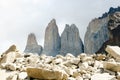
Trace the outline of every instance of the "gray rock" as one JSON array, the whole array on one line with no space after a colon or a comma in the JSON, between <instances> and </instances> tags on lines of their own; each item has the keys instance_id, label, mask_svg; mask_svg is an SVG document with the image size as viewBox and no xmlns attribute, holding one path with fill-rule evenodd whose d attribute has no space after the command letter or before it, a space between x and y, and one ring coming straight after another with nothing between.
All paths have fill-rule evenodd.
<instances>
[{"instance_id":1,"label":"gray rock","mask_svg":"<svg viewBox=\"0 0 120 80\"><path fill-rule=\"evenodd\" d=\"M76 56L84 51L83 47L84 49L82 41L80 38L79 33L78 27L77 29L76 25L72 24L71 26L67 25L66 26L61 36L61 53L62 55L66 55L67 53L71 53Z\"/></svg>"},{"instance_id":2,"label":"gray rock","mask_svg":"<svg viewBox=\"0 0 120 80\"><path fill-rule=\"evenodd\" d=\"M55 56L59 53L60 49L60 37L58 31L58 27L57 27L55 19L51 20L51 21L48 25L45 32L44 46L43 54L45 54L51 56Z\"/></svg>"},{"instance_id":3,"label":"gray rock","mask_svg":"<svg viewBox=\"0 0 120 80\"><path fill-rule=\"evenodd\" d=\"M85 53L94 53L98 51L100 49L104 42L108 40L109 38L109 33L107 25L108 19L109 18L105 18L101 19L95 19L90 22L88 26L87 31L85 35L84 44L85 47L84 48Z\"/></svg>"},{"instance_id":4,"label":"gray rock","mask_svg":"<svg viewBox=\"0 0 120 80\"><path fill-rule=\"evenodd\" d=\"M119 43L120 39L120 12L116 12L112 14L111 14L108 16L104 18L100 19L95 19L91 21L87 29L87 33L86 31L84 42L85 42L85 52L88 53L97 53L95 52L99 53L103 52L104 54L105 50L105 49L107 46L108 45L116 46L114 45L120 46L120 41Z\"/></svg>"},{"instance_id":5,"label":"gray rock","mask_svg":"<svg viewBox=\"0 0 120 80\"><path fill-rule=\"evenodd\" d=\"M41 54L42 50L42 46L38 45L37 40L36 42L36 37L34 33L30 33L28 36L27 44L25 49L24 52L27 53L36 53Z\"/></svg>"}]
</instances>

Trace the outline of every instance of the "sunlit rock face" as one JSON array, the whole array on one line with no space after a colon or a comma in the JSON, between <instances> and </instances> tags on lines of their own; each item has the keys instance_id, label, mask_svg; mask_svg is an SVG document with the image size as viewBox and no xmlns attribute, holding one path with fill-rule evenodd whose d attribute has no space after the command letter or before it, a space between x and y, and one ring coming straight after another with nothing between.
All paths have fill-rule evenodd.
<instances>
[{"instance_id":1,"label":"sunlit rock face","mask_svg":"<svg viewBox=\"0 0 120 80\"><path fill-rule=\"evenodd\" d=\"M35 34L34 33L30 33L28 36L27 43L26 47L24 51L26 53L36 53L40 55L42 51L42 46L38 45Z\"/></svg>"},{"instance_id":2,"label":"sunlit rock face","mask_svg":"<svg viewBox=\"0 0 120 80\"><path fill-rule=\"evenodd\" d=\"M116 45L120 46L120 41L119 43L120 39L119 37L120 35L120 14L119 10L120 12L120 7L116 8L110 8L110 9L106 16L103 16L95 19L90 22L88 26L87 31L85 35L84 41L85 45L85 52L88 53L101 53L101 52L105 53L105 50L104 50L106 47L106 45Z\"/></svg>"},{"instance_id":3,"label":"sunlit rock face","mask_svg":"<svg viewBox=\"0 0 120 80\"><path fill-rule=\"evenodd\" d=\"M62 55L66 55L67 53L71 53L76 56L84 51L83 43L79 35L79 31L75 24L70 25L72 26L66 25L66 26L61 36L61 53Z\"/></svg>"},{"instance_id":4,"label":"sunlit rock face","mask_svg":"<svg viewBox=\"0 0 120 80\"><path fill-rule=\"evenodd\" d=\"M58 27L57 27L55 19L51 20L51 21L48 25L45 31L44 45L44 47L43 54L50 55L50 56L54 56L58 54L60 50L60 37L58 31Z\"/></svg>"}]
</instances>

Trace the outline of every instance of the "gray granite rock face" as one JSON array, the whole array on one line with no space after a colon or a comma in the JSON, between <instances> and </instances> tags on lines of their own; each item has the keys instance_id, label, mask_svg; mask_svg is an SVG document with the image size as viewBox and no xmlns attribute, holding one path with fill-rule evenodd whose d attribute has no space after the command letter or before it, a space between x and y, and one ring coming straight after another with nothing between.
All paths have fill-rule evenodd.
<instances>
[{"instance_id":1,"label":"gray granite rock face","mask_svg":"<svg viewBox=\"0 0 120 80\"><path fill-rule=\"evenodd\" d=\"M60 49L60 37L58 31L58 27L57 27L55 19L51 20L51 21L48 25L45 31L44 45L43 55L44 54L51 56L55 56L59 53Z\"/></svg>"},{"instance_id":2,"label":"gray granite rock face","mask_svg":"<svg viewBox=\"0 0 120 80\"><path fill-rule=\"evenodd\" d=\"M105 53L105 49L107 45L112 45L116 46L114 45L120 46L120 41L119 43L120 39L120 12L116 12L114 13L113 13L104 18L99 19L95 19L91 21L87 29L87 33L86 31L84 42L85 42L85 53Z\"/></svg>"},{"instance_id":3,"label":"gray granite rock face","mask_svg":"<svg viewBox=\"0 0 120 80\"><path fill-rule=\"evenodd\" d=\"M80 40L79 32L78 28L73 24L71 26L67 25L66 26L61 36L61 53L62 55L66 55L67 53L71 53L76 56L77 55L83 52L84 51L83 47L84 49L83 44L83 43L81 39Z\"/></svg>"},{"instance_id":4,"label":"gray granite rock face","mask_svg":"<svg viewBox=\"0 0 120 80\"><path fill-rule=\"evenodd\" d=\"M107 25L108 21L108 18L105 18L101 19L95 19L90 22L88 26L87 31L85 35L84 44L85 48L84 49L85 53L94 53L98 51L100 49L104 42L108 40L109 38L109 33Z\"/></svg>"},{"instance_id":5,"label":"gray granite rock face","mask_svg":"<svg viewBox=\"0 0 120 80\"><path fill-rule=\"evenodd\" d=\"M26 47L24 51L26 53L38 53L40 55L41 54L43 49L42 46L38 45L35 34L34 33L30 33L28 36L27 43Z\"/></svg>"}]
</instances>

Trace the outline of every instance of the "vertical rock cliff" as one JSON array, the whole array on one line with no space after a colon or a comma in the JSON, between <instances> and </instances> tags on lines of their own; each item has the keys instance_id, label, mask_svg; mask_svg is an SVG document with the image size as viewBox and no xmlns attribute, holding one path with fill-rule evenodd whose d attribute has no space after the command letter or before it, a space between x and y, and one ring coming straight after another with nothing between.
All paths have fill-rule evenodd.
<instances>
[{"instance_id":1,"label":"vertical rock cliff","mask_svg":"<svg viewBox=\"0 0 120 80\"><path fill-rule=\"evenodd\" d=\"M84 51L83 43L79 35L79 31L77 27L75 26L77 25L72 24L71 26L67 25L66 26L61 36L61 53L62 55L66 55L67 53L71 53L76 56Z\"/></svg>"},{"instance_id":2,"label":"vertical rock cliff","mask_svg":"<svg viewBox=\"0 0 120 80\"><path fill-rule=\"evenodd\" d=\"M38 45L35 34L34 33L30 33L28 36L27 43L26 47L24 51L26 53L36 53L41 54L42 50L42 46Z\"/></svg>"},{"instance_id":3,"label":"vertical rock cliff","mask_svg":"<svg viewBox=\"0 0 120 80\"><path fill-rule=\"evenodd\" d=\"M51 56L54 56L58 54L60 50L60 37L58 31L58 27L57 27L55 19L51 20L51 21L48 25L45 31L44 45L43 55L44 54Z\"/></svg>"},{"instance_id":4,"label":"vertical rock cliff","mask_svg":"<svg viewBox=\"0 0 120 80\"><path fill-rule=\"evenodd\" d=\"M105 13L102 17L97 18L91 21L88 26L87 31L85 35L84 44L85 42L85 52L88 53L99 53L104 52L102 53L106 52L104 50L107 44L108 45L116 45L120 46L120 37L119 39L120 35L120 26L119 28L120 24L120 7L116 8L110 8L109 12Z\"/></svg>"}]
</instances>

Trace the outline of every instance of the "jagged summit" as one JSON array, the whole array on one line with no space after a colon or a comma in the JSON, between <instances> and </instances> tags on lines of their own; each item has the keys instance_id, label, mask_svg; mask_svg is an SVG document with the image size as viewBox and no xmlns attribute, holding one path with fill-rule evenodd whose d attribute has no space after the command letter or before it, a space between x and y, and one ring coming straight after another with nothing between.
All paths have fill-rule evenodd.
<instances>
[{"instance_id":1,"label":"jagged summit","mask_svg":"<svg viewBox=\"0 0 120 80\"><path fill-rule=\"evenodd\" d=\"M119 6L116 8L110 7L109 11L104 13L101 17L98 18L100 19L107 17L109 14L112 14L118 11L120 11L120 6Z\"/></svg>"},{"instance_id":2,"label":"jagged summit","mask_svg":"<svg viewBox=\"0 0 120 80\"><path fill-rule=\"evenodd\" d=\"M40 45L38 45L35 34L34 33L30 33L28 36L27 43L26 47L24 51L26 53L36 53L41 54L42 50L42 46Z\"/></svg>"},{"instance_id":3,"label":"jagged summit","mask_svg":"<svg viewBox=\"0 0 120 80\"><path fill-rule=\"evenodd\" d=\"M79 35L79 31L75 24L72 24L70 27L67 23L66 26L61 36L61 53L62 55L66 55L67 53L71 53L76 56L84 51L83 43Z\"/></svg>"},{"instance_id":4,"label":"jagged summit","mask_svg":"<svg viewBox=\"0 0 120 80\"><path fill-rule=\"evenodd\" d=\"M54 56L58 54L60 49L60 36L58 30L58 28L56 24L56 20L54 19L52 19L48 25L45 31L44 45L43 55L44 54Z\"/></svg>"}]
</instances>

